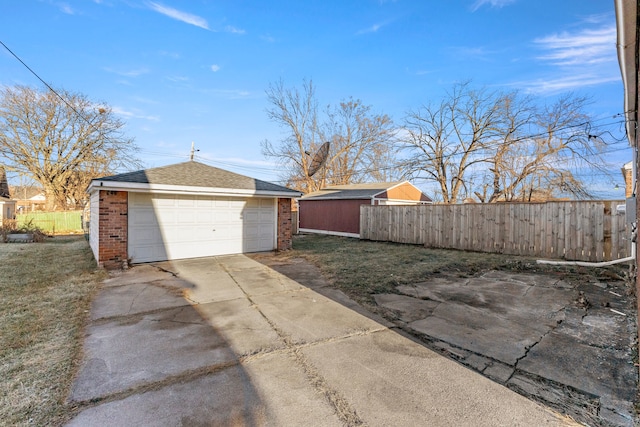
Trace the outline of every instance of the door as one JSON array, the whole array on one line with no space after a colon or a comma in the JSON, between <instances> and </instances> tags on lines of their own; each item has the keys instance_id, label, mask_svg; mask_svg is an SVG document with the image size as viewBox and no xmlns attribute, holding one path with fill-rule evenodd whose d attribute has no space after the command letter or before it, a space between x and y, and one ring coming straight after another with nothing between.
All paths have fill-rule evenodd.
<instances>
[{"instance_id":1,"label":"door","mask_svg":"<svg viewBox=\"0 0 640 427\"><path fill-rule=\"evenodd\" d=\"M128 254L133 263L212 256L220 255L274 250L276 246L276 208L275 199L261 198L246 198L137 193L130 192L128 198Z\"/></svg>"}]
</instances>

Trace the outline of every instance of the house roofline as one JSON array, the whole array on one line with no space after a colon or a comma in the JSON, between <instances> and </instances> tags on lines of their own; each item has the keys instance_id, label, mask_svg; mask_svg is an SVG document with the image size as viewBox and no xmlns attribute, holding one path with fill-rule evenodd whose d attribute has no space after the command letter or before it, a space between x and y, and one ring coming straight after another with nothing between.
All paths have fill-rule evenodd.
<instances>
[{"instance_id":1,"label":"house roofline","mask_svg":"<svg viewBox=\"0 0 640 427\"><path fill-rule=\"evenodd\" d=\"M637 46L638 40L637 19L638 7L637 0L615 0L616 23L617 29L617 44L618 58L624 89L624 114L627 134L629 141L632 146L636 146L637 94L637 65L638 57Z\"/></svg>"},{"instance_id":2,"label":"house roofline","mask_svg":"<svg viewBox=\"0 0 640 427\"><path fill-rule=\"evenodd\" d=\"M302 193L293 191L287 192L260 190L239 189L189 186L160 184L132 183L127 183L103 180L93 180L87 189L87 193L99 190L121 191L151 193L167 193L191 195L220 196L231 196L242 197L253 196L291 198L300 197Z\"/></svg>"}]
</instances>

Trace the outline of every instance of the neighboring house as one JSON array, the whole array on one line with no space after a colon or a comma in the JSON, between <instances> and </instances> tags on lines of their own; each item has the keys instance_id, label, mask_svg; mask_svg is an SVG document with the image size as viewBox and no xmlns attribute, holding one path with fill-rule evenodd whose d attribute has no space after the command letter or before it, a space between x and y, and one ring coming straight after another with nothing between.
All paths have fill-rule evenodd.
<instances>
[{"instance_id":1,"label":"neighboring house","mask_svg":"<svg viewBox=\"0 0 640 427\"><path fill-rule=\"evenodd\" d=\"M0 225L1 227L4 220L11 220L15 219L15 201L11 199L8 182L5 170L3 166L0 166Z\"/></svg>"},{"instance_id":2,"label":"neighboring house","mask_svg":"<svg viewBox=\"0 0 640 427\"><path fill-rule=\"evenodd\" d=\"M620 169L623 175L625 184L625 197L628 198L632 197L634 188L633 187L634 180L633 177L633 162L628 162Z\"/></svg>"},{"instance_id":3,"label":"neighboring house","mask_svg":"<svg viewBox=\"0 0 640 427\"><path fill-rule=\"evenodd\" d=\"M106 268L119 268L126 262L137 263L263 251L290 249L292 243L291 200L302 193L284 187L199 163L191 161L172 165L111 176L92 180L87 191L90 197L89 241L98 264Z\"/></svg>"},{"instance_id":4,"label":"neighboring house","mask_svg":"<svg viewBox=\"0 0 640 427\"><path fill-rule=\"evenodd\" d=\"M408 181L403 182L355 184L325 187L319 191L310 193L299 199L299 231L337 235L352 237L359 237L360 229L360 206L364 204L369 205L404 205L429 204L433 201L420 190Z\"/></svg>"},{"instance_id":5,"label":"neighboring house","mask_svg":"<svg viewBox=\"0 0 640 427\"><path fill-rule=\"evenodd\" d=\"M41 187L33 186L12 186L12 193L15 199L18 212L26 212L39 210L43 210L46 205L46 198L43 190Z\"/></svg>"}]
</instances>

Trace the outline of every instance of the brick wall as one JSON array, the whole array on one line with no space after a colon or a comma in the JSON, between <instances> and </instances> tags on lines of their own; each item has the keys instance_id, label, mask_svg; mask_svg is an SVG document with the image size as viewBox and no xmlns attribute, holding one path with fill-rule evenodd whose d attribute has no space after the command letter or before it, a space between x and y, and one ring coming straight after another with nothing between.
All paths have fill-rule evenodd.
<instances>
[{"instance_id":1,"label":"brick wall","mask_svg":"<svg viewBox=\"0 0 640 427\"><path fill-rule=\"evenodd\" d=\"M277 234L277 250L280 251L288 250L292 248L292 209L291 211L292 202L290 198L279 198L278 201Z\"/></svg>"},{"instance_id":2,"label":"brick wall","mask_svg":"<svg viewBox=\"0 0 640 427\"><path fill-rule=\"evenodd\" d=\"M632 168L628 168L624 167L622 170L624 175L625 183L625 197L628 198L632 197L633 193L633 173Z\"/></svg>"},{"instance_id":3,"label":"brick wall","mask_svg":"<svg viewBox=\"0 0 640 427\"><path fill-rule=\"evenodd\" d=\"M114 191L100 190L99 195L99 201L98 216L99 226L98 233L99 237L98 250L98 265L107 269L111 269L122 268L128 257L127 252L128 222L128 193L125 191Z\"/></svg>"}]
</instances>

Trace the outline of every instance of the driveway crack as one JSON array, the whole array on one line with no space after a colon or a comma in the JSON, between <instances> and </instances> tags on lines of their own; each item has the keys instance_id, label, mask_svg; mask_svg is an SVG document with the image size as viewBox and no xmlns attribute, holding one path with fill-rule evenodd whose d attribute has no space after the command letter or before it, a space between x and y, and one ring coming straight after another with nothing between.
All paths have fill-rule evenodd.
<instances>
[{"instance_id":1,"label":"driveway crack","mask_svg":"<svg viewBox=\"0 0 640 427\"><path fill-rule=\"evenodd\" d=\"M302 352L300 347L291 341L291 337L277 327L275 323L265 315L265 314L238 282L230 271L223 264L219 264L220 266L238 286L249 302L265 320L276 333L283 343L288 351L303 370L312 387L326 398L334 410L339 419L346 425L353 426L359 426L364 425L364 422L359 416L355 410L344 396L330 386L326 380L321 374L306 357Z\"/></svg>"}]
</instances>

